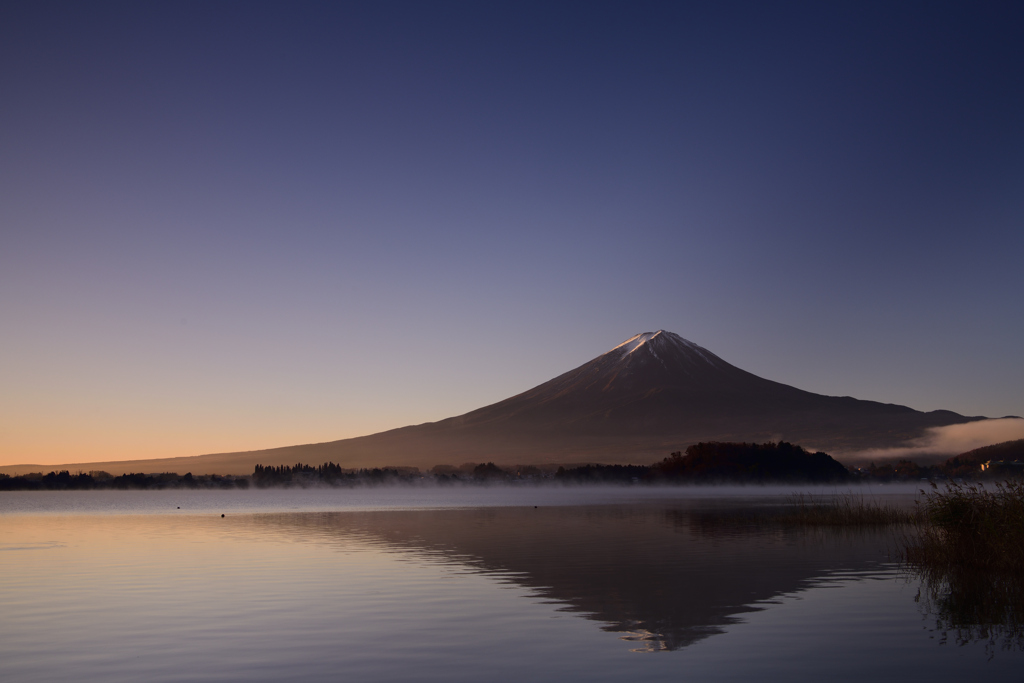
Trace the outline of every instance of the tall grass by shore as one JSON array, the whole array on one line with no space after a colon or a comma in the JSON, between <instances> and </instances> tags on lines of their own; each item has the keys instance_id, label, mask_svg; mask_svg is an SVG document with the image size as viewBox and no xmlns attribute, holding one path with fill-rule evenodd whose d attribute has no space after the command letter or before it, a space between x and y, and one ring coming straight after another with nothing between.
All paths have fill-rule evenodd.
<instances>
[{"instance_id":1,"label":"tall grass by shore","mask_svg":"<svg viewBox=\"0 0 1024 683\"><path fill-rule=\"evenodd\" d=\"M920 568L951 568L1019 573L1024 575L1024 480L1010 480L1003 482L987 484L948 483L942 491L935 485L914 508L900 507L852 494L824 497L801 494L790 498L786 510L774 518L780 523L801 526L912 526L902 537L902 559L909 565Z\"/></svg>"},{"instance_id":2,"label":"tall grass by shore","mask_svg":"<svg viewBox=\"0 0 1024 683\"><path fill-rule=\"evenodd\" d=\"M897 552L908 575L921 581L917 599L926 613L935 618L936 628L944 638L961 645L971 642L983 642L992 653L999 649L1024 650L1024 481L1012 480L988 485L949 483L941 491L935 484L914 509L895 507L853 495L825 499L801 495L790 500L790 509L776 518L782 523L801 526L858 527L893 527Z\"/></svg>"},{"instance_id":3,"label":"tall grass by shore","mask_svg":"<svg viewBox=\"0 0 1024 683\"><path fill-rule=\"evenodd\" d=\"M912 524L920 521L920 514L918 510L877 502L860 495L848 494L824 498L801 494L797 494L788 500L787 510L778 516L777 521L787 525L802 526L867 527L875 527Z\"/></svg>"},{"instance_id":4,"label":"tall grass by shore","mask_svg":"<svg viewBox=\"0 0 1024 683\"><path fill-rule=\"evenodd\" d=\"M928 493L921 504L923 523L918 533L905 544L903 559L910 565L921 568L1006 572L1024 575L1024 481L1012 480L989 485L949 483L945 488Z\"/></svg>"},{"instance_id":5,"label":"tall grass by shore","mask_svg":"<svg viewBox=\"0 0 1024 683\"><path fill-rule=\"evenodd\" d=\"M904 540L902 556L906 568L922 580L918 599L928 612L935 615L937 629L960 644L972 641L986 642L989 648L1024 650L1024 481L1012 480L991 485L950 483L943 489L928 493L921 504L923 521L916 533Z\"/></svg>"}]
</instances>

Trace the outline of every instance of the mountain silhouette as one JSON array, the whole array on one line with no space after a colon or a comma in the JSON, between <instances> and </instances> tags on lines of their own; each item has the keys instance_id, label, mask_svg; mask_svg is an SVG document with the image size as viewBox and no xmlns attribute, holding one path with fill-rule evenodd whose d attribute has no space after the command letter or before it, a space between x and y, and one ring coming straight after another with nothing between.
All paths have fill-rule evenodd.
<instances>
[{"instance_id":1,"label":"mountain silhouette","mask_svg":"<svg viewBox=\"0 0 1024 683\"><path fill-rule=\"evenodd\" d=\"M825 439L831 444L888 441L927 427L973 420L945 410L923 413L903 406L816 394L761 378L727 363L713 353L673 333L661 330L637 335L590 362L523 393L500 402L436 424L439 428L474 429L500 429L506 426L540 435L557 434L646 437L656 435L676 437L707 435L756 440L774 436Z\"/></svg>"},{"instance_id":2,"label":"mountain silhouette","mask_svg":"<svg viewBox=\"0 0 1024 683\"><path fill-rule=\"evenodd\" d=\"M263 451L266 457L285 462L317 462L331 460L352 466L392 464L428 467L436 464L491 461L520 464L590 462L647 464L698 441L754 441L785 440L817 449L840 452L893 445L921 435L926 428L983 419L944 411L920 412L904 406L815 394L759 377L730 364L708 350L673 333L661 330L638 334L591 361L520 394L457 417L336 442Z\"/></svg>"},{"instance_id":3,"label":"mountain silhouette","mask_svg":"<svg viewBox=\"0 0 1024 683\"><path fill-rule=\"evenodd\" d=\"M429 468L435 465L493 461L503 464L595 463L650 464L699 441L787 441L838 455L863 449L892 447L922 435L927 428L984 419L942 410L922 413L905 406L811 393L754 375L730 364L708 350L673 333L662 330L638 334L591 361L516 396L453 418L338 441L245 452L127 463L90 463L63 466L111 471L172 471L201 473L251 473L256 462L266 465L334 462L346 467L409 466Z\"/></svg>"}]
</instances>

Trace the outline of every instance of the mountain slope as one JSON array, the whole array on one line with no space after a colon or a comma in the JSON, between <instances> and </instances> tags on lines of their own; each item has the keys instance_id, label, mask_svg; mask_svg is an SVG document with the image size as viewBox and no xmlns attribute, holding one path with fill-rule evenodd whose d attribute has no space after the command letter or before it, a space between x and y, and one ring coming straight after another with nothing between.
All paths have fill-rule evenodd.
<instances>
[{"instance_id":1,"label":"mountain slope","mask_svg":"<svg viewBox=\"0 0 1024 683\"><path fill-rule=\"evenodd\" d=\"M785 439L825 450L842 451L899 443L922 434L925 428L974 420L948 411L919 412L907 407L843 397L822 396L758 377L726 362L713 353L673 333L662 330L639 334L591 361L523 393L457 417L344 441L266 452L275 455L327 459L429 466L435 464L493 460L507 463L594 462L647 463L701 440L763 441Z\"/></svg>"},{"instance_id":2,"label":"mountain slope","mask_svg":"<svg viewBox=\"0 0 1024 683\"><path fill-rule=\"evenodd\" d=\"M983 419L946 411L920 412L904 406L815 394L762 378L729 364L713 353L671 332L641 333L587 363L523 393L457 417L341 441L241 453L216 454L151 462L144 471L249 473L257 462L271 465L333 461L347 467L405 465L426 468L439 464L492 461L507 464L575 463L585 462L649 464L698 441L751 441L785 440L836 454L862 449L894 446L922 434L926 428ZM115 462L67 467L116 471L126 469ZM136 461L136 472L146 461Z\"/></svg>"},{"instance_id":3,"label":"mountain slope","mask_svg":"<svg viewBox=\"0 0 1024 683\"><path fill-rule=\"evenodd\" d=\"M770 433L797 427L800 432L819 431L814 424L824 420L841 422L901 418L927 415L902 406L818 395L765 379L734 367L709 351L672 333L660 331L637 335L594 360L519 395L459 417L441 421L437 425L466 428L517 424L532 431L565 433L622 435L679 434L694 430L723 429L727 431L766 430ZM930 426L970 420L941 410L923 422Z\"/></svg>"}]
</instances>

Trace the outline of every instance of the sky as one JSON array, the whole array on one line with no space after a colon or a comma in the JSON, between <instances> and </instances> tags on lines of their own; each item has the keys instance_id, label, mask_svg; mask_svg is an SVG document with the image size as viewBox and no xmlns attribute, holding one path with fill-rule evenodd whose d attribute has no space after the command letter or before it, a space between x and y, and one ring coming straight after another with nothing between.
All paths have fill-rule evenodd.
<instances>
[{"instance_id":1,"label":"sky","mask_svg":"<svg viewBox=\"0 0 1024 683\"><path fill-rule=\"evenodd\" d=\"M985 416L1024 415L1024 4L1017 2L653 2L278 2L33 2L0 2L0 464L73 462L195 455L334 440L449 417L504 399L578 366L639 332L668 329L761 376L816 392Z\"/></svg>"}]
</instances>

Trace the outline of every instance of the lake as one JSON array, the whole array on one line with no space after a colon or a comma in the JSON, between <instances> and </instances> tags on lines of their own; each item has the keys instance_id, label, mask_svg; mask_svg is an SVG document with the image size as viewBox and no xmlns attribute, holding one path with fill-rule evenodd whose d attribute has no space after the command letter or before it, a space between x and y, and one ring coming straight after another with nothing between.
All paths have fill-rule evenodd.
<instances>
[{"instance_id":1,"label":"lake","mask_svg":"<svg viewBox=\"0 0 1024 683\"><path fill-rule=\"evenodd\" d=\"M960 623L951 597L902 570L893 558L897 532L793 528L760 522L757 512L784 503L789 489L482 487L333 490L18 492L0 494L0 679L7 681L503 681L964 680L1020 681L1024 674L1020 637L1010 625ZM875 487L864 494L912 505L915 488Z\"/></svg>"}]
</instances>

